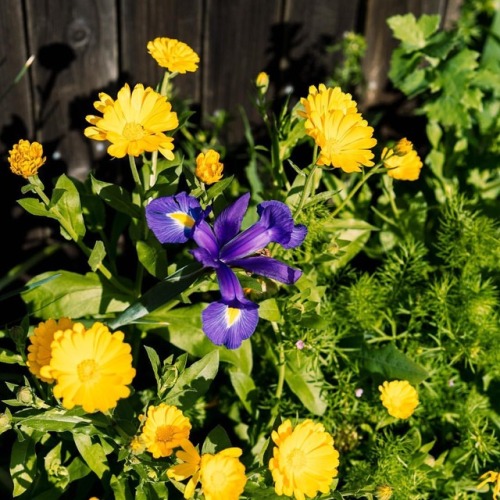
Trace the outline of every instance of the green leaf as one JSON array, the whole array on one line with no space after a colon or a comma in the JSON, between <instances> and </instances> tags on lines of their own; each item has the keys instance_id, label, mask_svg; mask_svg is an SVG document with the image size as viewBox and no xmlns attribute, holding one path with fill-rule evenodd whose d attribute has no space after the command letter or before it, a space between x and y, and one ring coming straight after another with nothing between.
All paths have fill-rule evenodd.
<instances>
[{"instance_id":1,"label":"green leaf","mask_svg":"<svg viewBox=\"0 0 500 500\"><path fill-rule=\"evenodd\" d=\"M88 428L92 423L91 419L75 415L68 415L65 410L53 409L40 414L26 417L22 421L23 426L42 432L60 432L71 431L79 427Z\"/></svg>"},{"instance_id":2,"label":"green leaf","mask_svg":"<svg viewBox=\"0 0 500 500\"><path fill-rule=\"evenodd\" d=\"M21 355L15 353L9 350L4 348L0 348L0 363L24 365L25 364L23 360Z\"/></svg>"},{"instance_id":3,"label":"green leaf","mask_svg":"<svg viewBox=\"0 0 500 500\"><path fill-rule=\"evenodd\" d=\"M51 205L51 212L55 206L66 221L69 222L76 235L81 238L85 235L86 229L83 218L79 192L72 179L61 173L52 194ZM66 232L61 227L61 231L64 235Z\"/></svg>"},{"instance_id":4,"label":"green leaf","mask_svg":"<svg viewBox=\"0 0 500 500\"><path fill-rule=\"evenodd\" d=\"M57 217L52 214L46 207L42 202L34 198L21 198L23 199L17 200L18 204L23 208L29 213L36 216L42 216L56 219Z\"/></svg>"},{"instance_id":5,"label":"green leaf","mask_svg":"<svg viewBox=\"0 0 500 500\"><path fill-rule=\"evenodd\" d=\"M92 443L91 437L85 434L77 433L73 433L73 439L80 454L86 463L95 474L102 480L105 474L109 469L106 456L100 443Z\"/></svg>"},{"instance_id":6,"label":"green leaf","mask_svg":"<svg viewBox=\"0 0 500 500\"><path fill-rule=\"evenodd\" d=\"M393 36L401 41L404 49L411 51L421 49L426 46L427 40L432 34L436 32L439 27L440 19L440 15L423 15L417 20L413 13L393 16L387 19L387 23L393 32Z\"/></svg>"},{"instance_id":7,"label":"green leaf","mask_svg":"<svg viewBox=\"0 0 500 500\"><path fill-rule=\"evenodd\" d=\"M157 242L146 242L139 239L136 243L136 249L139 261L151 275L159 279L165 279L167 272L167 263L166 254L162 246Z\"/></svg>"},{"instance_id":8,"label":"green leaf","mask_svg":"<svg viewBox=\"0 0 500 500\"><path fill-rule=\"evenodd\" d=\"M13 497L17 497L30 489L37 475L37 458L35 450L36 441L30 436L23 436L26 438L22 441L17 440L13 443L10 461L10 474L13 485Z\"/></svg>"},{"instance_id":9,"label":"green leaf","mask_svg":"<svg viewBox=\"0 0 500 500\"><path fill-rule=\"evenodd\" d=\"M99 268L106 255L106 250L104 244L101 240L97 240L95 244L90 256L88 260L89 267L91 268L93 272L96 272Z\"/></svg>"},{"instance_id":10,"label":"green leaf","mask_svg":"<svg viewBox=\"0 0 500 500\"><path fill-rule=\"evenodd\" d=\"M258 392L255 385L253 378L249 375L240 370L235 366L231 366L228 371L233 388L247 411L251 415L254 413L253 406L256 402Z\"/></svg>"},{"instance_id":11,"label":"green leaf","mask_svg":"<svg viewBox=\"0 0 500 500\"><path fill-rule=\"evenodd\" d=\"M327 403L323 393L324 377L317 364L313 364L311 359L305 357L296 352L286 354L285 380L292 391L310 412L319 416L323 415L327 407Z\"/></svg>"},{"instance_id":12,"label":"green leaf","mask_svg":"<svg viewBox=\"0 0 500 500\"><path fill-rule=\"evenodd\" d=\"M230 176L230 177L222 179L222 180L216 183L207 190L207 202L208 202L216 198L233 182L234 176Z\"/></svg>"},{"instance_id":13,"label":"green leaf","mask_svg":"<svg viewBox=\"0 0 500 500\"><path fill-rule=\"evenodd\" d=\"M161 364L160 359L156 351L152 348L144 345L144 349L145 349L152 367L154 376L157 383L158 391L161 387L160 368Z\"/></svg>"},{"instance_id":14,"label":"green leaf","mask_svg":"<svg viewBox=\"0 0 500 500\"><path fill-rule=\"evenodd\" d=\"M203 443L201 453L203 454L207 453L211 454L215 454L223 450L232 447L231 442L225 430L222 426L218 425L213 429L211 430L205 439Z\"/></svg>"},{"instance_id":15,"label":"green leaf","mask_svg":"<svg viewBox=\"0 0 500 500\"><path fill-rule=\"evenodd\" d=\"M94 273L88 273L84 275L66 271L49 271L33 278L28 284L35 283L42 279L48 279L58 274L58 278L48 282L41 286L23 293L22 297L25 302L36 315L43 319L66 317L77 318L88 316L95 316L124 310L128 303L128 298L121 295Z\"/></svg>"},{"instance_id":16,"label":"green leaf","mask_svg":"<svg viewBox=\"0 0 500 500\"><path fill-rule=\"evenodd\" d=\"M180 374L176 383L170 391L164 401L171 405L177 406L185 410L193 405L199 397L206 393L210 385L217 374L219 365L219 355L218 351L212 351L201 359L194 363Z\"/></svg>"},{"instance_id":17,"label":"green leaf","mask_svg":"<svg viewBox=\"0 0 500 500\"><path fill-rule=\"evenodd\" d=\"M134 204L133 204L129 193L119 186L98 180L91 175L90 177L93 191L107 204L114 209L131 217L137 219L141 218L142 214L141 210Z\"/></svg>"},{"instance_id":18,"label":"green leaf","mask_svg":"<svg viewBox=\"0 0 500 500\"><path fill-rule=\"evenodd\" d=\"M133 498L131 490L129 485L127 476L123 474L117 476L113 474L110 478L110 483L109 483L114 495L114 500L132 500ZM164 498L168 498L166 495Z\"/></svg>"},{"instance_id":19,"label":"green leaf","mask_svg":"<svg viewBox=\"0 0 500 500\"><path fill-rule=\"evenodd\" d=\"M133 304L124 311L116 318L108 323L111 329L115 329L129 323L135 322L164 305L171 300L177 297L190 286L195 282L197 278L203 274L206 270L198 263L185 266L171 275L162 282L158 283L145 293Z\"/></svg>"},{"instance_id":20,"label":"green leaf","mask_svg":"<svg viewBox=\"0 0 500 500\"><path fill-rule=\"evenodd\" d=\"M410 359L403 353L396 348L392 343L382 348L364 351L360 356L363 362L364 368L371 373L379 375L385 380L407 380L410 384L415 385L426 379L429 375L427 371L419 365Z\"/></svg>"},{"instance_id":21,"label":"green leaf","mask_svg":"<svg viewBox=\"0 0 500 500\"><path fill-rule=\"evenodd\" d=\"M282 317L276 299L272 298L271 299L267 299L260 302L258 311L259 313L259 317L266 320L279 323L282 322Z\"/></svg>"}]
</instances>

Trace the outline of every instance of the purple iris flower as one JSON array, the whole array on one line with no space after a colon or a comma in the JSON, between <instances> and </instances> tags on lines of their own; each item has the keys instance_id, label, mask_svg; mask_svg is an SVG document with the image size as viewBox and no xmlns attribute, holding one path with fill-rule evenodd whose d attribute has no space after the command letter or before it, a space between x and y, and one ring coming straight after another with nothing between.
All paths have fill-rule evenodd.
<instances>
[{"instance_id":1,"label":"purple iris flower","mask_svg":"<svg viewBox=\"0 0 500 500\"><path fill-rule=\"evenodd\" d=\"M288 249L296 247L302 243L307 233L307 227L294 223L290 209L286 204L276 201L269 201L259 204L257 210L261 219L244 231L240 231L243 218L248 207L250 195L245 194L221 212L212 226L204 219L208 212L201 210L193 212L195 207L199 207L199 203L194 197L181 193L192 213L196 214L196 218L191 215L186 219L190 225L188 234L199 246L190 252L205 267L214 269L217 277L222 299L209 305L202 313L203 331L215 345L224 345L231 349L238 348L243 340L249 338L254 332L258 323L258 305L246 298L241 285L232 268L238 268L288 284L294 284L303 273L299 270L291 267L280 261L258 253L270 243L277 243ZM163 208L172 206L171 202L161 198L150 203L146 208L146 215L149 227L162 243L179 241L159 239L167 234L174 236L174 231L170 228L167 232L162 226L167 218L172 227L171 216L165 212L159 218L155 206ZM180 214L174 216L177 234L181 231L178 222L184 220ZM151 204L165 200L160 203L156 203L150 210ZM176 204L174 209L178 210L180 204Z\"/></svg>"}]
</instances>

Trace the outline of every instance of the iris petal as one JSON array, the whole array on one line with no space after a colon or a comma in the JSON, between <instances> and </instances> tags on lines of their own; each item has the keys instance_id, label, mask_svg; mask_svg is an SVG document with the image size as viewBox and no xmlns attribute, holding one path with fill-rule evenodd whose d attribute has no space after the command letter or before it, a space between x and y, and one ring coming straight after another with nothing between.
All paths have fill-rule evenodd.
<instances>
[{"instance_id":1,"label":"iris petal","mask_svg":"<svg viewBox=\"0 0 500 500\"><path fill-rule=\"evenodd\" d=\"M197 199L184 193L181 193L177 195L158 198L153 200L147 205L145 210L147 223L149 227L156 237L162 243L183 243L188 241L192 236L194 228L207 214L201 207Z\"/></svg>"},{"instance_id":2,"label":"iris petal","mask_svg":"<svg viewBox=\"0 0 500 500\"><path fill-rule=\"evenodd\" d=\"M301 270L293 268L282 262L272 258L263 256L257 256L253 257L248 257L244 259L235 260L227 263L233 267L239 267L253 273L273 279L286 284L293 284L299 279L302 274Z\"/></svg>"},{"instance_id":3,"label":"iris petal","mask_svg":"<svg viewBox=\"0 0 500 500\"><path fill-rule=\"evenodd\" d=\"M214 223L214 230L220 246L222 246L236 236L240 230L243 218L247 209L250 197L248 192L222 211L221 212Z\"/></svg>"},{"instance_id":4,"label":"iris petal","mask_svg":"<svg viewBox=\"0 0 500 500\"><path fill-rule=\"evenodd\" d=\"M223 345L230 349L235 349L241 346L242 341L249 338L254 332L257 326L259 318L257 304L247 300L243 302L234 301L230 305L223 300L210 304L202 313L202 317L203 331L212 342L216 345Z\"/></svg>"}]
</instances>

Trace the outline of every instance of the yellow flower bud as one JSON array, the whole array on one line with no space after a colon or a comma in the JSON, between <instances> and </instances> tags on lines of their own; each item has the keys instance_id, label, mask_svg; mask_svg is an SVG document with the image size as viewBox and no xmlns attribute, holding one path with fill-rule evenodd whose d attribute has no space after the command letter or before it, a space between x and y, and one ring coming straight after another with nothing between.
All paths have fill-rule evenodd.
<instances>
[{"instance_id":1,"label":"yellow flower bud","mask_svg":"<svg viewBox=\"0 0 500 500\"><path fill-rule=\"evenodd\" d=\"M196 165L195 174L198 178L200 180L206 184L212 184L219 181L222 177L223 165L220 161L220 157L219 153L212 149L210 149L205 153L200 153L196 160Z\"/></svg>"},{"instance_id":2,"label":"yellow flower bud","mask_svg":"<svg viewBox=\"0 0 500 500\"><path fill-rule=\"evenodd\" d=\"M46 161L46 157L43 157L43 148L41 144L37 142L30 143L28 140L21 139L18 144L14 145L12 150L9 151L9 156L8 160L10 165L10 169L14 174L23 176L26 179L37 174L38 170Z\"/></svg>"}]
</instances>

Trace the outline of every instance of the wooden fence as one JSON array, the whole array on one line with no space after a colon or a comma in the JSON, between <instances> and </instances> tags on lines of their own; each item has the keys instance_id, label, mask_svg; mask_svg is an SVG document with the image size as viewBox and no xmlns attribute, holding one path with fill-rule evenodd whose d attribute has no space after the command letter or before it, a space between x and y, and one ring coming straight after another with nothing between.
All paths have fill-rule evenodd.
<instances>
[{"instance_id":1,"label":"wooden fence","mask_svg":"<svg viewBox=\"0 0 500 500\"><path fill-rule=\"evenodd\" d=\"M155 86L163 72L145 49L147 42L158 36L177 38L189 44L202 57L198 72L177 77L176 84L181 96L189 97L198 113L205 117L220 108L228 111L236 117L227 141L240 140L242 130L237 107L242 104L250 113L249 86L259 71L266 70L276 85L306 86L319 83L332 69L336 59L325 52L326 45L338 41L347 30L366 35L368 49L363 69L368 82L367 102L376 103L382 96L386 85L390 53L395 44L386 22L388 16L412 12L417 16L426 13L440 13L444 24L450 24L458 15L461 0L129 0L2 0L0 51L0 94L8 92L0 104L0 153L4 161L8 149L21 138L41 141L50 158L61 162L70 175L85 176L95 158L99 156L99 144L84 138L85 116L94 112L92 104L101 90L113 94L125 82ZM12 81L30 55L36 56L26 76L9 89Z\"/></svg>"}]
</instances>

